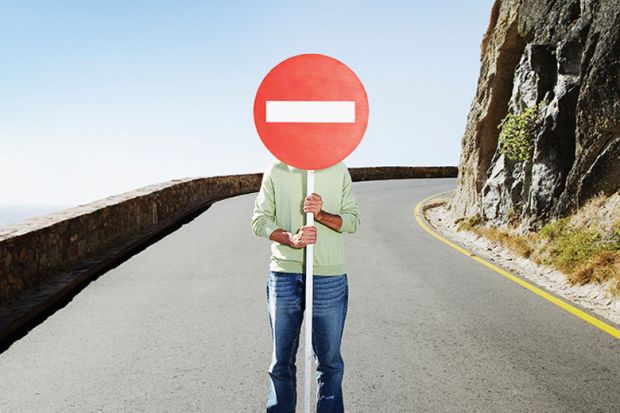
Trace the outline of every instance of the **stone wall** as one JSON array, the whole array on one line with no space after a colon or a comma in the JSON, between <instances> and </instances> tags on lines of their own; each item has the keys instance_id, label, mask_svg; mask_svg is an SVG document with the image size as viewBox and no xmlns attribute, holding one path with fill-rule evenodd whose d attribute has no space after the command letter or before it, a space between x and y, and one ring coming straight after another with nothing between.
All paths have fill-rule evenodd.
<instances>
[{"instance_id":1,"label":"stone wall","mask_svg":"<svg viewBox=\"0 0 620 413\"><path fill-rule=\"evenodd\" d=\"M134 236L155 226L174 222L207 202L227 197L257 191L263 174L249 174L228 176L176 180L148 186L52 214L42 216L4 227L0 231L0 302L9 300L21 291L29 288L60 272L68 271L81 264L89 257L104 255L106 251Z\"/></svg>"},{"instance_id":2,"label":"stone wall","mask_svg":"<svg viewBox=\"0 0 620 413\"><path fill-rule=\"evenodd\" d=\"M368 167L350 168L351 177L353 181L381 180L388 179L426 178L447 177L456 177L459 169L455 166L429 166L417 167L393 166L391 167Z\"/></svg>"},{"instance_id":3,"label":"stone wall","mask_svg":"<svg viewBox=\"0 0 620 413\"><path fill-rule=\"evenodd\" d=\"M174 180L149 186L55 213L38 217L0 228L0 304L6 304L21 292L60 274L82 267L86 267L98 257L105 257L112 250L127 243L148 236L152 231L173 225L192 213L214 201L233 196L259 191L262 173L250 174ZM352 168L351 173L353 181L427 177L456 177L457 167L378 167L374 168Z\"/></svg>"}]
</instances>

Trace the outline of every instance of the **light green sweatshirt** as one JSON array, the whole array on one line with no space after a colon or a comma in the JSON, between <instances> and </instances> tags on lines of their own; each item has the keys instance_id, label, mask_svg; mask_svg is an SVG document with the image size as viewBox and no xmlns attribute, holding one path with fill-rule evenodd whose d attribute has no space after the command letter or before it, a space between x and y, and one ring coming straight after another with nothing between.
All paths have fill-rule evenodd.
<instances>
[{"instance_id":1,"label":"light green sweatshirt","mask_svg":"<svg viewBox=\"0 0 620 413\"><path fill-rule=\"evenodd\" d=\"M314 259L313 263L315 275L341 275L346 273L345 268L344 246L342 236L343 232L354 233L360 224L358 207L352 189L352 182L350 174L345 164L341 162L331 167L315 171L315 185L314 192L321 196L323 204L322 209L327 212L340 215L342 219L342 225L339 232L316 221L314 225L317 230L317 240L314 246ZM303 212L303 205L307 192L307 171L292 167L276 159L268 165L263 176L261 187L255 202L251 224L254 234L268 239L273 231L279 228L295 234L305 223L306 213ZM296 249L274 241L271 245L271 257L269 267L271 271L295 273L305 273L305 248Z\"/></svg>"}]
</instances>

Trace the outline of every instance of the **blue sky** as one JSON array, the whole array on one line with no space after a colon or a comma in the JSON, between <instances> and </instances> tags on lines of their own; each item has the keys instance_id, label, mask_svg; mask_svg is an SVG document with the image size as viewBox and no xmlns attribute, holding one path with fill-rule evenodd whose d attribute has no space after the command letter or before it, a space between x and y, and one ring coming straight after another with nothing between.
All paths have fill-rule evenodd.
<instances>
[{"instance_id":1,"label":"blue sky","mask_svg":"<svg viewBox=\"0 0 620 413\"><path fill-rule=\"evenodd\" d=\"M365 86L370 102L369 126L363 141L345 161L348 166L413 165L457 165L468 109L474 96L479 69L479 46L489 18L492 0L463 2L395 1L234 2L226 1L94 1L0 2L0 204L81 204L157 182L178 178L258 172L273 158L257 136L252 119L253 98L261 80L273 66L288 57L302 53L322 53L337 58L354 70Z\"/></svg>"}]
</instances>

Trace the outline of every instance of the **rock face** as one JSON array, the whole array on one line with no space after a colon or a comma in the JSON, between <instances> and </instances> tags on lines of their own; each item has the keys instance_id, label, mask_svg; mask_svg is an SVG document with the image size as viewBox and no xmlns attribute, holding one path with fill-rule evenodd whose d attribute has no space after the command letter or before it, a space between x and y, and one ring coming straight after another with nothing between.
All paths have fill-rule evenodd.
<instances>
[{"instance_id":1,"label":"rock face","mask_svg":"<svg viewBox=\"0 0 620 413\"><path fill-rule=\"evenodd\" d=\"M504 224L515 218L521 218L522 229L534 229L550 219L565 215L597 193L612 194L620 189L620 2L616 0L496 0L491 12L489 27L481 44L481 68L476 95L471 106L463 139L457 188L448 205L453 216L471 216L477 214L495 224ZM534 149L532 160L514 162L498 151L499 123L508 113L517 113L544 100L539 126L532 137Z\"/></svg>"}]
</instances>

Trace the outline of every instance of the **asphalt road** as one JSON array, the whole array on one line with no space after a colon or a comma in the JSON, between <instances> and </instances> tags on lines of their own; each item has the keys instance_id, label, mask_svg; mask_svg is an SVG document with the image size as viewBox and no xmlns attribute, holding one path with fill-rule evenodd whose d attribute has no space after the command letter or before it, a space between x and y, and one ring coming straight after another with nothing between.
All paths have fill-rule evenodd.
<instances>
[{"instance_id":1,"label":"asphalt road","mask_svg":"<svg viewBox=\"0 0 620 413\"><path fill-rule=\"evenodd\" d=\"M620 341L443 244L418 226L412 210L420 199L455 187L455 179L413 179L354 183L354 190L360 206L361 225L357 233L345 236L350 299L342 346L345 363L343 390L347 412L451 412L474 411L616 412L620 410ZM0 412L261 412L266 401L271 347L265 292L270 242L251 233L250 219L255 193L220 201L191 222L92 282L66 305L0 355ZM298 355L298 412L303 406L303 336Z\"/></svg>"}]
</instances>

